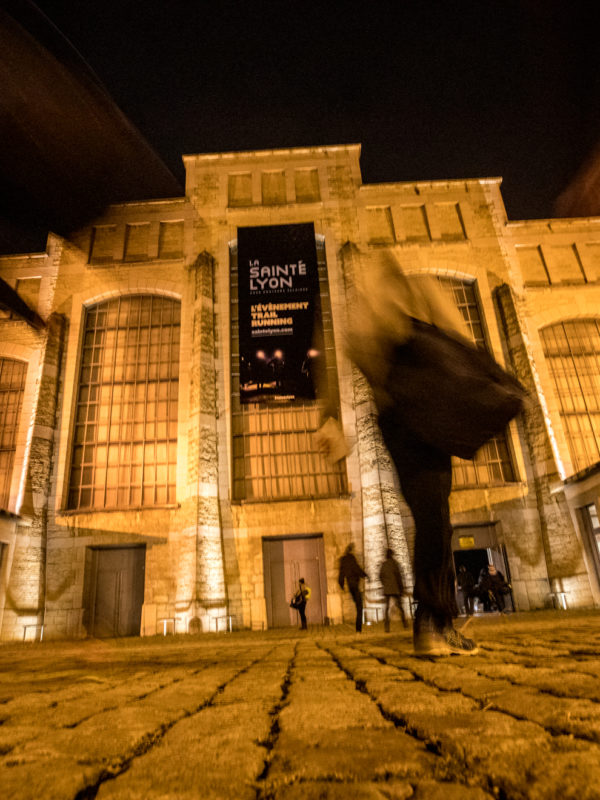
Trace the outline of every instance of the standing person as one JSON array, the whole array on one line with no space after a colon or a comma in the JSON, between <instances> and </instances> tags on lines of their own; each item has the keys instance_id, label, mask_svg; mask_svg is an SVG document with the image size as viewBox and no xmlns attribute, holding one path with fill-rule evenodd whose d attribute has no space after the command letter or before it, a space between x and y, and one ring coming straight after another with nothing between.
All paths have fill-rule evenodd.
<instances>
[{"instance_id":1,"label":"standing person","mask_svg":"<svg viewBox=\"0 0 600 800\"><path fill-rule=\"evenodd\" d=\"M307 630L306 607L307 602L310 598L311 590L306 584L304 578L299 578L299 587L293 598L292 603L293 607L299 612L301 623L301 630Z\"/></svg>"},{"instance_id":2,"label":"standing person","mask_svg":"<svg viewBox=\"0 0 600 800\"><path fill-rule=\"evenodd\" d=\"M380 577L386 602L384 625L385 632L390 632L390 606L393 600L396 604L401 616L402 624L405 629L408 625L402 604L401 599L404 593L404 586L399 566L394 558L392 549L388 548L386 552L386 557L380 569Z\"/></svg>"},{"instance_id":3,"label":"standing person","mask_svg":"<svg viewBox=\"0 0 600 800\"><path fill-rule=\"evenodd\" d=\"M491 603L492 597L490 593L489 566L485 565L480 571L477 583L474 590L479 600L483 606L484 613L491 612Z\"/></svg>"},{"instance_id":4,"label":"standing person","mask_svg":"<svg viewBox=\"0 0 600 800\"><path fill-rule=\"evenodd\" d=\"M357 277L357 303L348 333L349 355L368 380L374 395L382 437L396 468L401 490L415 522L414 569L414 598L417 602L413 631L414 653L424 656L469 655L477 653L476 643L455 629L452 619L458 615L452 559L449 497L452 486L451 454L466 457L504 427L521 408L524 394L520 385L470 342L462 315L434 277L422 273L406 276L392 250L378 251ZM489 388L493 400L489 404L481 393L469 397L466 385L474 386ZM500 395L511 400L501 408ZM457 423L456 414L462 414L461 422ZM503 390L493 392L495 384ZM465 408L471 409L465 419Z\"/></svg>"},{"instance_id":5,"label":"standing person","mask_svg":"<svg viewBox=\"0 0 600 800\"><path fill-rule=\"evenodd\" d=\"M474 598L475 580L471 572L470 572L463 563L459 568L457 576L457 586L462 595L466 616L472 616L474 612Z\"/></svg>"},{"instance_id":6,"label":"standing person","mask_svg":"<svg viewBox=\"0 0 600 800\"><path fill-rule=\"evenodd\" d=\"M338 581L341 588L344 589L344 582L346 581L353 600L356 607L356 617L355 628L359 634L362 630L362 620L363 602L359 584L361 579L368 577L364 570L360 567L354 554L354 544L350 543L347 547L344 554L340 560Z\"/></svg>"},{"instance_id":7,"label":"standing person","mask_svg":"<svg viewBox=\"0 0 600 800\"><path fill-rule=\"evenodd\" d=\"M491 563L488 567L488 576L487 585L490 598L496 605L500 613L503 613L505 608L505 603L503 594L505 589L507 588L507 583L502 573Z\"/></svg>"}]
</instances>

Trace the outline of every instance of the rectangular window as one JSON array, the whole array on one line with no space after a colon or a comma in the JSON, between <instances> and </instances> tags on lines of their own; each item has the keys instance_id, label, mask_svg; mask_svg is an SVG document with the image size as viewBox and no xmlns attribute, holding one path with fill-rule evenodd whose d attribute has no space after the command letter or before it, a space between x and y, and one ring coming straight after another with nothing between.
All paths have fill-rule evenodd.
<instances>
[{"instance_id":1,"label":"rectangular window","mask_svg":"<svg viewBox=\"0 0 600 800\"><path fill-rule=\"evenodd\" d=\"M166 297L151 295L134 295L111 299L87 309L82 347L79 390L76 412L68 504L70 509L132 507L175 503L177 443L180 310L179 302Z\"/></svg>"},{"instance_id":2,"label":"rectangular window","mask_svg":"<svg viewBox=\"0 0 600 800\"><path fill-rule=\"evenodd\" d=\"M411 241L418 242L431 240L425 206L421 204L413 206L401 206L399 210L400 218L404 234L407 241Z\"/></svg>"},{"instance_id":3,"label":"rectangular window","mask_svg":"<svg viewBox=\"0 0 600 800\"><path fill-rule=\"evenodd\" d=\"M159 244L158 255L159 259L179 258L183 257L183 239L184 225L183 220L175 221L161 222L159 232Z\"/></svg>"},{"instance_id":4,"label":"rectangular window","mask_svg":"<svg viewBox=\"0 0 600 800\"><path fill-rule=\"evenodd\" d=\"M296 202L301 203L316 202L320 200L320 192L318 171L315 167L308 169L296 169L294 172L295 188Z\"/></svg>"},{"instance_id":5,"label":"rectangular window","mask_svg":"<svg viewBox=\"0 0 600 800\"><path fill-rule=\"evenodd\" d=\"M116 226L112 225L108 226L98 226L93 228L90 252L89 263L97 265L109 263L114 260L114 253Z\"/></svg>"},{"instance_id":6,"label":"rectangular window","mask_svg":"<svg viewBox=\"0 0 600 800\"><path fill-rule=\"evenodd\" d=\"M540 246L517 246L516 250L525 284L543 284L548 285L550 282L550 278L544 257Z\"/></svg>"},{"instance_id":7,"label":"rectangular window","mask_svg":"<svg viewBox=\"0 0 600 800\"><path fill-rule=\"evenodd\" d=\"M37 311L41 285L41 278L37 277L35 278L27 278L17 280L16 289L17 293L30 309Z\"/></svg>"},{"instance_id":8,"label":"rectangular window","mask_svg":"<svg viewBox=\"0 0 600 800\"><path fill-rule=\"evenodd\" d=\"M345 461L332 464L321 455L312 437L319 426L319 409L315 400L298 400L274 405L261 402L240 403L238 285L237 250L231 249L231 325L233 496L235 500L264 501L272 499L305 498L335 496L348 492ZM317 240L317 252L322 315L328 377L334 392L337 388L337 373L335 365L333 332L328 285L324 242Z\"/></svg>"},{"instance_id":9,"label":"rectangular window","mask_svg":"<svg viewBox=\"0 0 600 800\"><path fill-rule=\"evenodd\" d=\"M371 243L383 243L390 244L395 241L395 234L390 206L383 206L381 207L371 207L366 209L367 215L368 238Z\"/></svg>"},{"instance_id":10,"label":"rectangular window","mask_svg":"<svg viewBox=\"0 0 600 800\"><path fill-rule=\"evenodd\" d=\"M10 490L14 461L16 450L18 429L22 406L27 368L27 363L15 360L0 358L0 509L8 509L10 498Z\"/></svg>"},{"instance_id":11,"label":"rectangular window","mask_svg":"<svg viewBox=\"0 0 600 800\"><path fill-rule=\"evenodd\" d=\"M126 224L124 254L124 260L129 261L133 261L148 260L148 255L149 234L150 228L149 223Z\"/></svg>"},{"instance_id":12,"label":"rectangular window","mask_svg":"<svg viewBox=\"0 0 600 800\"><path fill-rule=\"evenodd\" d=\"M230 174L228 180L228 205L231 207L240 207L252 205L252 173L240 173Z\"/></svg>"},{"instance_id":13,"label":"rectangular window","mask_svg":"<svg viewBox=\"0 0 600 800\"><path fill-rule=\"evenodd\" d=\"M440 229L441 238L444 239L454 240L466 238L465 230L459 204L457 203L440 203L435 205L438 217L438 221Z\"/></svg>"},{"instance_id":14,"label":"rectangular window","mask_svg":"<svg viewBox=\"0 0 600 800\"><path fill-rule=\"evenodd\" d=\"M560 283L584 283L585 279L582 265L575 245L553 245L547 250L548 262L548 266L553 284Z\"/></svg>"},{"instance_id":15,"label":"rectangular window","mask_svg":"<svg viewBox=\"0 0 600 800\"><path fill-rule=\"evenodd\" d=\"M263 205L277 205L286 203L285 173L282 171L269 171L262 173L261 177L262 195L262 201Z\"/></svg>"}]
</instances>

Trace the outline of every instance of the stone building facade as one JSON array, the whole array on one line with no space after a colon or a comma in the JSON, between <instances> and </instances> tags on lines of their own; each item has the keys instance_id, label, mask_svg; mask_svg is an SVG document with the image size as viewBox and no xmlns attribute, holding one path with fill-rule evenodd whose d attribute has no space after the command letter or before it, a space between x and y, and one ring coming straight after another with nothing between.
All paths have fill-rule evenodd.
<instances>
[{"instance_id":1,"label":"stone building facade","mask_svg":"<svg viewBox=\"0 0 600 800\"><path fill-rule=\"evenodd\" d=\"M363 185L359 165L359 145L185 156L185 197L115 205L67 240L50 233L46 253L0 257L0 276L46 322L42 330L33 327L7 304L0 317L0 516L0 639L183 633L296 624L288 599L301 573L314 587L308 621L320 624L352 619L350 600L337 584L337 561L351 540L367 572L366 613L374 615L382 600L376 575L386 547L393 547L410 588L413 524L381 440L368 385L344 353L343 332L350 325L353 282L372 252L390 247L405 271L435 274L454 296L474 336L530 390L527 410L471 462L456 461L452 509L455 561L474 570L491 560L510 578L515 609L537 609L559 601L573 607L600 603L598 532L600 424L600 218L508 221L497 178ZM237 239L240 228L309 224L314 226L326 369L350 452L334 466L321 455L312 436L319 425L319 404L310 398L272 404L240 401L240 383Z\"/></svg>"}]
</instances>

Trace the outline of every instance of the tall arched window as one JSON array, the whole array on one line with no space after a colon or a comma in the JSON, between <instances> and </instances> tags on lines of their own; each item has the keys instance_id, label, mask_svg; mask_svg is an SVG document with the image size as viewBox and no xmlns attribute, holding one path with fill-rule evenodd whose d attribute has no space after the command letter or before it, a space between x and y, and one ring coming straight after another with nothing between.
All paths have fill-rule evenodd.
<instances>
[{"instance_id":1,"label":"tall arched window","mask_svg":"<svg viewBox=\"0 0 600 800\"><path fill-rule=\"evenodd\" d=\"M553 324L541 330L541 337L545 355L554 384L559 404L560 414L575 472L600 461L600 319L578 319Z\"/></svg>"},{"instance_id":2,"label":"tall arched window","mask_svg":"<svg viewBox=\"0 0 600 800\"><path fill-rule=\"evenodd\" d=\"M17 440L17 435L23 399L27 367L25 362L0 357L0 509L7 509L10 501L10 490Z\"/></svg>"},{"instance_id":3,"label":"tall arched window","mask_svg":"<svg viewBox=\"0 0 600 800\"><path fill-rule=\"evenodd\" d=\"M154 295L130 295L112 299L87 308L85 319L76 416L69 486L68 507L72 509L122 508L175 503L180 323L180 303L170 298Z\"/></svg>"},{"instance_id":4,"label":"tall arched window","mask_svg":"<svg viewBox=\"0 0 600 800\"><path fill-rule=\"evenodd\" d=\"M477 453L474 460L453 459L453 482L455 486L476 486L502 483L515 481L515 474L506 434L502 433L496 436L484 445ZM475 282L451 278L440 277L440 282L452 292L454 300L464 319L476 345L483 349L488 349Z\"/></svg>"}]
</instances>

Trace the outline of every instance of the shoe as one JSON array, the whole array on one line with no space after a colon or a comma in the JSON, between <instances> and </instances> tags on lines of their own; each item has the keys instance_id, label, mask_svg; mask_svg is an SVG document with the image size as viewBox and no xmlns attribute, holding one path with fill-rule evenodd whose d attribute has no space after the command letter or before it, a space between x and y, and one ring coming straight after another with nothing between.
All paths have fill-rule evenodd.
<instances>
[{"instance_id":1,"label":"shoe","mask_svg":"<svg viewBox=\"0 0 600 800\"><path fill-rule=\"evenodd\" d=\"M451 625L445 627L443 631L423 630L415 633L414 640L414 649L415 655L423 657L437 657L455 655L474 655L478 653L479 649L474 641L464 636Z\"/></svg>"}]
</instances>

